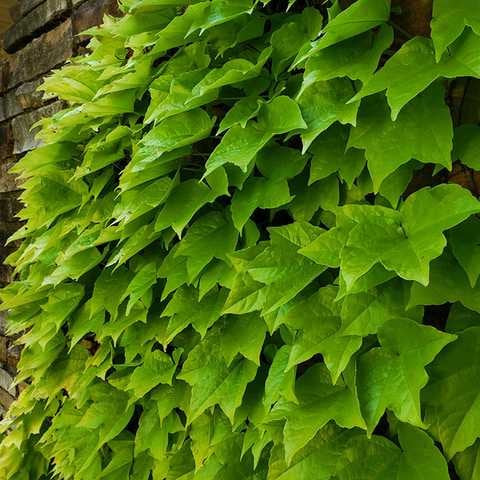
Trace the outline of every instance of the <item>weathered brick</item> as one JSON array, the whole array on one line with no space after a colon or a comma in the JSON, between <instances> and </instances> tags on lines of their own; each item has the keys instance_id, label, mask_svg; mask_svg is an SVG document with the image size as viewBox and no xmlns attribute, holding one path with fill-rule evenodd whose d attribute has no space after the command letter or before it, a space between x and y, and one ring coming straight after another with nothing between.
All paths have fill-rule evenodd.
<instances>
[{"instance_id":1,"label":"weathered brick","mask_svg":"<svg viewBox=\"0 0 480 480\"><path fill-rule=\"evenodd\" d=\"M10 168L15 164L15 158L10 158L0 162L0 193L18 191L18 186L16 180L16 176L10 173L9 172Z\"/></svg>"},{"instance_id":2,"label":"weathered brick","mask_svg":"<svg viewBox=\"0 0 480 480\"><path fill-rule=\"evenodd\" d=\"M7 331L7 312L3 311L4 312L0 312L0 335L5 335Z\"/></svg>"},{"instance_id":3,"label":"weathered brick","mask_svg":"<svg viewBox=\"0 0 480 480\"><path fill-rule=\"evenodd\" d=\"M10 72L8 84L8 88L12 88L21 83L32 79L44 73L61 64L67 59L72 56L72 27L71 20L69 19L49 32L34 40L24 48L15 54L9 57L10 63Z\"/></svg>"},{"instance_id":4,"label":"weathered brick","mask_svg":"<svg viewBox=\"0 0 480 480\"><path fill-rule=\"evenodd\" d=\"M18 115L27 110L41 107L43 104L43 92L37 90L43 81L42 78L31 82L27 82L21 85L16 90L11 90L0 97L0 123Z\"/></svg>"},{"instance_id":5,"label":"weathered brick","mask_svg":"<svg viewBox=\"0 0 480 480\"><path fill-rule=\"evenodd\" d=\"M54 21L66 13L68 9L68 4L67 0L48 0L36 7L5 32L4 37L4 49L9 53L13 53L23 46L33 37L38 35L49 23Z\"/></svg>"},{"instance_id":6,"label":"weathered brick","mask_svg":"<svg viewBox=\"0 0 480 480\"><path fill-rule=\"evenodd\" d=\"M13 146L14 144L12 128L10 123L5 123L2 125L0 125L0 161L9 157L13 154Z\"/></svg>"},{"instance_id":7,"label":"weathered brick","mask_svg":"<svg viewBox=\"0 0 480 480\"><path fill-rule=\"evenodd\" d=\"M3 369L0 368L0 388L2 388L9 393L9 394L13 396L16 394L16 390L14 386L12 386L13 382L13 377L7 372Z\"/></svg>"},{"instance_id":8,"label":"weathered brick","mask_svg":"<svg viewBox=\"0 0 480 480\"><path fill-rule=\"evenodd\" d=\"M1 60L0 61L0 92L4 92L8 87L9 77L10 65L8 61L9 60L3 59Z\"/></svg>"},{"instance_id":9,"label":"weathered brick","mask_svg":"<svg viewBox=\"0 0 480 480\"><path fill-rule=\"evenodd\" d=\"M20 359L21 351L20 347L17 345L11 345L8 349L7 367L8 366L15 369Z\"/></svg>"},{"instance_id":10,"label":"weathered brick","mask_svg":"<svg viewBox=\"0 0 480 480\"><path fill-rule=\"evenodd\" d=\"M17 0L17 3L10 9L10 13L12 18L17 23L21 18L27 14L36 7L46 0Z\"/></svg>"},{"instance_id":11,"label":"weathered brick","mask_svg":"<svg viewBox=\"0 0 480 480\"><path fill-rule=\"evenodd\" d=\"M6 411L10 407L13 402L14 402L15 398L6 391L1 388L0 389L0 404Z\"/></svg>"},{"instance_id":12,"label":"weathered brick","mask_svg":"<svg viewBox=\"0 0 480 480\"><path fill-rule=\"evenodd\" d=\"M10 91L3 95L0 99L0 122L13 117L21 113L23 110L17 101L16 94L15 96L15 91Z\"/></svg>"},{"instance_id":13,"label":"weathered brick","mask_svg":"<svg viewBox=\"0 0 480 480\"><path fill-rule=\"evenodd\" d=\"M0 363L4 365L7 361L7 349L8 341L7 337L2 334L0 337Z\"/></svg>"},{"instance_id":14,"label":"weathered brick","mask_svg":"<svg viewBox=\"0 0 480 480\"><path fill-rule=\"evenodd\" d=\"M37 131L35 128L32 132L31 128L36 122L43 118L48 117L61 110L64 106L63 102L57 101L41 108L15 117L12 121L12 129L14 140L14 148L13 153L18 154L23 153L32 149L39 145L40 141L35 138Z\"/></svg>"},{"instance_id":15,"label":"weathered brick","mask_svg":"<svg viewBox=\"0 0 480 480\"><path fill-rule=\"evenodd\" d=\"M0 244L4 245L6 238L2 238L2 235L10 236L11 233L13 233L12 228L9 228L9 223L13 221L16 214L19 210L21 206L18 200L17 195L11 192L0 193L0 217L1 221L0 226Z\"/></svg>"},{"instance_id":16,"label":"weathered brick","mask_svg":"<svg viewBox=\"0 0 480 480\"><path fill-rule=\"evenodd\" d=\"M93 26L101 24L103 21L103 17L105 14L114 15L119 15L119 12L117 0L88 0L81 4L78 8L74 10L73 17L73 30L75 35L80 33Z\"/></svg>"},{"instance_id":17,"label":"weathered brick","mask_svg":"<svg viewBox=\"0 0 480 480\"><path fill-rule=\"evenodd\" d=\"M21 85L17 88L15 92L18 102L23 110L42 107L43 101L44 92L37 88L43 83L43 79L38 79L33 81L25 83Z\"/></svg>"}]
</instances>

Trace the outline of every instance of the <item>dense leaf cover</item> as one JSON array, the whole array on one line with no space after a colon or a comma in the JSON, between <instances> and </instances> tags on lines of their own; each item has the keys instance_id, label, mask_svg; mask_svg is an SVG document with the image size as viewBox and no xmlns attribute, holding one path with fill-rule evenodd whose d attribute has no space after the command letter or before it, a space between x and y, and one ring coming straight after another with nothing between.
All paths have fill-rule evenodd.
<instances>
[{"instance_id":1,"label":"dense leaf cover","mask_svg":"<svg viewBox=\"0 0 480 480\"><path fill-rule=\"evenodd\" d=\"M23 182L23 228L11 238L22 242L10 259L18 279L1 292L2 309L9 311L10 330L23 346L17 381L28 384L2 424L0 478L8 480L50 479L167 480L431 480L480 479L480 203L467 188L440 180L420 189L410 180L424 171L447 172L455 161L477 170L480 166L480 127L459 124L444 98L457 77L480 77L480 6L476 0L434 0L432 36L398 40L388 0L359 0L348 6L333 2L226 0L121 0L124 16L91 30L91 52L51 75L42 88L69 102L69 108L40 123L43 145L25 156L14 168Z\"/></svg>"}]
</instances>

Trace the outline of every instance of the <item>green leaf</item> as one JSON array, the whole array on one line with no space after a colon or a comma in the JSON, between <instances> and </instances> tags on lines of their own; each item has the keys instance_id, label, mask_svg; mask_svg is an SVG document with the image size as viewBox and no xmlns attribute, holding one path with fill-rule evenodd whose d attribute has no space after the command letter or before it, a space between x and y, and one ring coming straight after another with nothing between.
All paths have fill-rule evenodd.
<instances>
[{"instance_id":1,"label":"green leaf","mask_svg":"<svg viewBox=\"0 0 480 480\"><path fill-rule=\"evenodd\" d=\"M262 175L272 180L281 180L293 178L302 172L308 159L308 155L303 155L298 150L280 145L276 143L271 143L262 149L257 155L255 163Z\"/></svg>"},{"instance_id":2,"label":"green leaf","mask_svg":"<svg viewBox=\"0 0 480 480\"><path fill-rule=\"evenodd\" d=\"M427 478L433 478L441 480L449 480L450 477L446 461L442 454L435 446L432 439L423 431L410 425L404 423L399 425L398 430L399 441L403 451L403 454L399 463L397 477L399 479L410 479L421 480Z\"/></svg>"},{"instance_id":3,"label":"green leaf","mask_svg":"<svg viewBox=\"0 0 480 480\"><path fill-rule=\"evenodd\" d=\"M320 207L325 211L335 211L339 203L340 198L339 183L338 179L336 175L330 175L330 176L316 182L311 185L304 187L298 193L295 189L295 197L291 203L289 208L295 220L300 221L310 221Z\"/></svg>"},{"instance_id":4,"label":"green leaf","mask_svg":"<svg viewBox=\"0 0 480 480\"><path fill-rule=\"evenodd\" d=\"M425 407L425 421L431 425L430 430L436 439L441 443L449 458L473 445L479 434L480 423L478 399L480 394L475 379L478 374L478 354L480 330L477 326L459 333L457 340L446 348L429 368L430 381L422 396ZM458 392L462 392L462 396L458 396Z\"/></svg>"},{"instance_id":5,"label":"green leaf","mask_svg":"<svg viewBox=\"0 0 480 480\"><path fill-rule=\"evenodd\" d=\"M382 181L401 166L413 158L424 163L435 163L450 169L451 164L452 136L453 138L452 122L448 109L444 102L444 90L439 84L435 84L412 100L400 113L396 121L392 121L389 114L388 107L382 97L378 95L364 100L360 109L357 122L357 127L351 130L348 146L365 150L368 166L373 182L375 191L378 191Z\"/></svg>"},{"instance_id":6,"label":"green leaf","mask_svg":"<svg viewBox=\"0 0 480 480\"><path fill-rule=\"evenodd\" d=\"M480 20L478 17L476 9L477 5L473 0L461 0L453 4L447 0L434 0L433 17L431 24L432 38L435 46L437 62L441 59L443 54L447 49L451 43L455 41L461 34L466 26L470 26L476 34L480 34Z\"/></svg>"},{"instance_id":7,"label":"green leaf","mask_svg":"<svg viewBox=\"0 0 480 480\"><path fill-rule=\"evenodd\" d=\"M290 354L290 346L285 345L276 351L273 361L269 369L268 375L265 381L265 393L263 399L263 403L268 409L282 397L289 402L298 403L295 392L295 378L296 370L295 368L289 369L287 367Z\"/></svg>"},{"instance_id":8,"label":"green leaf","mask_svg":"<svg viewBox=\"0 0 480 480\"><path fill-rule=\"evenodd\" d=\"M299 108L296 102L287 96L279 96L262 106L258 116L258 123L250 120L244 128L237 124L230 128L207 160L205 177L221 166L229 163L237 166L245 173L258 152L270 139L275 134L286 133L293 130L306 128L306 126Z\"/></svg>"},{"instance_id":9,"label":"green leaf","mask_svg":"<svg viewBox=\"0 0 480 480\"><path fill-rule=\"evenodd\" d=\"M136 163L136 170L140 170L150 163L154 161L163 154L171 151L194 143L208 136L212 129L215 121L203 109L196 109L167 118L158 124L143 137L140 143L140 147L132 160Z\"/></svg>"},{"instance_id":10,"label":"green leaf","mask_svg":"<svg viewBox=\"0 0 480 480\"><path fill-rule=\"evenodd\" d=\"M220 143L211 154L206 163L206 171L205 175L207 175L225 164L230 164L238 166L245 173L249 166L254 159L259 150L270 140L271 134L266 132L262 129L254 122L250 120L243 129L241 125L236 124L230 128L222 138Z\"/></svg>"},{"instance_id":11,"label":"green leaf","mask_svg":"<svg viewBox=\"0 0 480 480\"><path fill-rule=\"evenodd\" d=\"M340 312L341 304L335 301L337 290L334 286L328 286L319 289L317 293L293 303L280 318L277 322L283 323L296 330L295 337L292 343L288 365L289 369L312 358L315 354L322 354L335 384L340 375L345 369L351 357L359 348L361 344L361 337L339 335L341 324Z\"/></svg>"},{"instance_id":12,"label":"green leaf","mask_svg":"<svg viewBox=\"0 0 480 480\"><path fill-rule=\"evenodd\" d=\"M127 388L129 390L133 390L133 394L136 399L141 398L149 391L159 384L167 384L171 385L176 366L175 361L167 354L159 350L147 351L141 365L135 368L130 378ZM176 352L173 355L175 359Z\"/></svg>"},{"instance_id":13,"label":"green leaf","mask_svg":"<svg viewBox=\"0 0 480 480\"><path fill-rule=\"evenodd\" d=\"M310 146L309 151L312 155L310 167L309 185L334 173L338 172L347 183L351 187L355 178L359 176L366 162L364 154L359 150L353 148L347 149L347 142L349 134L349 128L345 126L335 123L318 137Z\"/></svg>"},{"instance_id":14,"label":"green leaf","mask_svg":"<svg viewBox=\"0 0 480 480\"><path fill-rule=\"evenodd\" d=\"M200 335L204 337L207 331L220 317L226 298L226 291L214 291L200 300L198 297L198 293L193 287L180 287L175 292L168 304L162 313L162 317L169 317L169 321L161 341L166 346L171 342L174 337L191 324Z\"/></svg>"},{"instance_id":15,"label":"green leaf","mask_svg":"<svg viewBox=\"0 0 480 480\"><path fill-rule=\"evenodd\" d=\"M466 124L458 126L455 130L454 143L454 158L458 158L463 164L475 170L480 170L480 165L479 157L480 151L480 145L479 138L480 128L476 125Z\"/></svg>"},{"instance_id":16,"label":"green leaf","mask_svg":"<svg viewBox=\"0 0 480 480\"><path fill-rule=\"evenodd\" d=\"M308 42L315 39L321 32L323 19L321 13L315 8L306 7L300 15L291 16L291 21L284 23L281 27L274 31L271 37L271 44L273 48L272 55L273 72L276 77L286 68L301 48Z\"/></svg>"},{"instance_id":17,"label":"green leaf","mask_svg":"<svg viewBox=\"0 0 480 480\"><path fill-rule=\"evenodd\" d=\"M212 27L228 21L247 13L251 13L253 6L252 0L235 0L231 1L221 0L213 0L207 3L207 8L202 9L202 13L198 14L191 27L189 33L200 30L200 34Z\"/></svg>"},{"instance_id":18,"label":"green leaf","mask_svg":"<svg viewBox=\"0 0 480 480\"><path fill-rule=\"evenodd\" d=\"M284 438L285 456L287 464L292 460L293 456L307 444L329 421L333 420L340 426L347 428L364 427L364 423L355 393L350 390L346 385L340 384L335 386L330 384L330 379L327 370L317 364L309 369L300 378L296 383L296 392L299 405L283 402L278 403L272 410L272 414L285 416Z\"/></svg>"},{"instance_id":19,"label":"green leaf","mask_svg":"<svg viewBox=\"0 0 480 480\"><path fill-rule=\"evenodd\" d=\"M347 124L356 125L357 112L360 104L358 102L349 104L346 103L354 94L353 86L348 79L342 78L325 81L319 81L311 85L302 91L298 99L298 103L300 107L302 115L307 125L307 132L301 132L303 147L303 153L307 150L316 137L337 121L343 124Z\"/></svg>"},{"instance_id":20,"label":"green leaf","mask_svg":"<svg viewBox=\"0 0 480 480\"><path fill-rule=\"evenodd\" d=\"M239 314L243 314L262 309L265 303L267 291L263 284L252 279L252 278L248 273L244 272L235 276L227 299L224 308L224 313Z\"/></svg>"},{"instance_id":21,"label":"green leaf","mask_svg":"<svg viewBox=\"0 0 480 480\"><path fill-rule=\"evenodd\" d=\"M232 219L236 229L241 232L244 226L253 213L258 208L269 209L279 207L288 203L291 199L289 188L286 180L277 180L277 181L259 177L252 177L244 184L243 188L234 194L231 205Z\"/></svg>"},{"instance_id":22,"label":"green leaf","mask_svg":"<svg viewBox=\"0 0 480 480\"><path fill-rule=\"evenodd\" d=\"M266 325L263 319L256 313L252 314L226 317L220 326L222 335L221 348L224 358L229 365L232 362L238 353L255 364L260 366L260 354L265 337L266 329Z\"/></svg>"},{"instance_id":23,"label":"green leaf","mask_svg":"<svg viewBox=\"0 0 480 480\"><path fill-rule=\"evenodd\" d=\"M382 197L386 198L393 208L397 208L401 195L403 194L410 183L414 175L414 162L410 162L401 166L394 172L389 175L381 184L379 189L379 193Z\"/></svg>"},{"instance_id":24,"label":"green leaf","mask_svg":"<svg viewBox=\"0 0 480 480\"><path fill-rule=\"evenodd\" d=\"M423 315L423 308L411 308L407 310L411 285L398 279L394 279L366 292L348 295L345 297L341 306L341 314L342 324L341 331L342 335L350 335L366 337L367 335L376 334L381 326L388 321L397 318L406 318L420 322Z\"/></svg>"},{"instance_id":25,"label":"green leaf","mask_svg":"<svg viewBox=\"0 0 480 480\"><path fill-rule=\"evenodd\" d=\"M312 84L321 81L330 80L334 78L348 77L353 80L361 80L363 84L371 77L377 68L381 55L391 44L393 40L393 31L391 27L387 25L382 25L377 32L368 32L361 35L336 44L322 50L311 56L306 63L305 68L302 85L302 91Z\"/></svg>"},{"instance_id":26,"label":"green leaf","mask_svg":"<svg viewBox=\"0 0 480 480\"><path fill-rule=\"evenodd\" d=\"M304 476L321 480L329 480L336 477L340 480L356 479L361 480L379 480L383 478L392 478L400 455L398 447L384 437L375 436L368 440L362 432L354 430L342 430L331 423L324 427L306 447L296 454L289 465L285 461L281 445L274 447L270 459L268 480L295 480Z\"/></svg>"},{"instance_id":27,"label":"green leaf","mask_svg":"<svg viewBox=\"0 0 480 480\"><path fill-rule=\"evenodd\" d=\"M110 269L104 269L95 282L93 293L90 303L90 317L95 316L98 312L106 311L110 314L111 318L115 319L118 313L118 309L123 298L123 295L131 279L131 276L127 268L120 268L114 271Z\"/></svg>"},{"instance_id":28,"label":"green leaf","mask_svg":"<svg viewBox=\"0 0 480 480\"><path fill-rule=\"evenodd\" d=\"M473 480L477 477L480 472L479 467L480 466L479 449L480 442L478 439L472 446L463 451L458 453L453 459L455 469L459 476L463 480Z\"/></svg>"},{"instance_id":29,"label":"green leaf","mask_svg":"<svg viewBox=\"0 0 480 480\"><path fill-rule=\"evenodd\" d=\"M163 178L128 191L121 194L120 199L116 205L112 214L116 221L122 225L129 223L150 211L156 208L165 201L174 186L176 182L168 177Z\"/></svg>"},{"instance_id":30,"label":"green leaf","mask_svg":"<svg viewBox=\"0 0 480 480\"><path fill-rule=\"evenodd\" d=\"M207 409L216 404L220 406L232 422L236 410L240 406L247 384L253 380L257 370L257 366L249 360L244 358L238 359L229 365L223 357L221 346L221 337L219 337L219 330L213 330L208 333L204 341L200 342L189 354L178 378L184 380L192 387L191 401L187 414L189 424Z\"/></svg>"},{"instance_id":31,"label":"green leaf","mask_svg":"<svg viewBox=\"0 0 480 480\"><path fill-rule=\"evenodd\" d=\"M43 279L43 285L57 285L69 278L75 280L77 280L92 269L102 261L104 257L97 248L89 248L74 255L70 258L62 262L47 276Z\"/></svg>"},{"instance_id":32,"label":"green leaf","mask_svg":"<svg viewBox=\"0 0 480 480\"><path fill-rule=\"evenodd\" d=\"M439 305L449 302L459 302L468 308L480 312L480 304L478 294L478 287L472 287L466 273L449 251L446 251L441 257L432 262L431 270L428 287L423 286L416 283L412 284L410 297L409 306L420 305Z\"/></svg>"},{"instance_id":33,"label":"green leaf","mask_svg":"<svg viewBox=\"0 0 480 480\"><path fill-rule=\"evenodd\" d=\"M271 243L265 245L265 249L261 252L248 264L246 269L253 280L267 285L265 293L265 302L263 306L263 313L267 314L282 306L294 297L316 277L325 270L325 267L317 265L297 253L300 248L311 241L320 229L307 223L298 222L282 227L270 228Z\"/></svg>"},{"instance_id":34,"label":"green leaf","mask_svg":"<svg viewBox=\"0 0 480 480\"><path fill-rule=\"evenodd\" d=\"M192 94L194 97L204 95L211 90L218 89L227 85L242 82L254 78L259 75L260 71L270 56L271 51L267 47L259 56L256 65L245 59L240 58L230 60L223 64L220 68L210 70L204 78L197 84L193 87Z\"/></svg>"},{"instance_id":35,"label":"green leaf","mask_svg":"<svg viewBox=\"0 0 480 480\"><path fill-rule=\"evenodd\" d=\"M138 300L142 298L157 281L157 265L155 260L148 260L135 274L128 285L122 297L122 300L129 297L129 299L126 312L129 313Z\"/></svg>"},{"instance_id":36,"label":"green leaf","mask_svg":"<svg viewBox=\"0 0 480 480\"><path fill-rule=\"evenodd\" d=\"M345 282L346 290L350 291L355 283L378 263L388 270L393 271L406 280L414 280L426 286L429 280L429 262L441 255L446 243L443 231L453 227L478 211L479 205L467 190L455 185L441 185L430 189L423 189L410 196L399 211L377 206L348 205L340 209L341 215L346 218L335 228L320 236L300 252L318 262L332 266L340 265L342 278Z\"/></svg>"},{"instance_id":37,"label":"green leaf","mask_svg":"<svg viewBox=\"0 0 480 480\"><path fill-rule=\"evenodd\" d=\"M396 318L388 321L379 328L378 335L381 346L372 349L358 357L357 364L358 371L357 382L358 394L362 413L366 423L368 432L371 433L387 408L391 409L399 420L418 426L423 427L420 403L420 390L427 384L428 378L425 368L438 354L445 346L455 340L456 336L441 332L432 327L421 325L409 319L400 319Z\"/></svg>"},{"instance_id":38,"label":"green leaf","mask_svg":"<svg viewBox=\"0 0 480 480\"><path fill-rule=\"evenodd\" d=\"M185 227L199 209L206 204L213 202L217 197L226 193L223 189L219 190L216 189L217 184L212 184L211 188L201 181L190 179L177 185L172 191L166 201L164 206L158 215L155 224L155 231L160 231L170 226L180 236ZM221 169L214 173L218 178L214 179L226 184L225 172Z\"/></svg>"},{"instance_id":39,"label":"green leaf","mask_svg":"<svg viewBox=\"0 0 480 480\"><path fill-rule=\"evenodd\" d=\"M264 129L264 131L272 135L287 133L293 130L308 128L302 116L301 108L300 108L296 101L287 96L282 95L274 98L263 106L258 115L258 122L260 127Z\"/></svg>"},{"instance_id":40,"label":"green leaf","mask_svg":"<svg viewBox=\"0 0 480 480\"><path fill-rule=\"evenodd\" d=\"M186 265L190 280L196 277L201 270L214 258L224 260L229 253L233 252L237 243L238 235L229 219L219 212L212 212L203 216L193 223L180 243L176 252L176 256L183 256L187 257L187 261Z\"/></svg>"},{"instance_id":41,"label":"green leaf","mask_svg":"<svg viewBox=\"0 0 480 480\"><path fill-rule=\"evenodd\" d=\"M331 19L323 30L323 34L320 39L312 43L312 45L302 49L297 56L294 65L295 66L316 53L332 45L356 36L382 24L388 20L390 13L390 0L359 0Z\"/></svg>"},{"instance_id":42,"label":"green leaf","mask_svg":"<svg viewBox=\"0 0 480 480\"><path fill-rule=\"evenodd\" d=\"M364 86L360 92L351 100L355 101L369 95L386 90L387 99L391 109L392 119L396 120L401 109L439 77L453 78L463 76L480 76L480 62L474 54L480 46L480 36L470 33L461 38L453 47L451 53L436 63L433 45L431 40L421 37L416 37L406 42Z\"/></svg>"},{"instance_id":43,"label":"green leaf","mask_svg":"<svg viewBox=\"0 0 480 480\"><path fill-rule=\"evenodd\" d=\"M236 125L240 125L244 129L250 119L256 117L262 105L261 101L259 97L247 97L239 100L230 108L221 122L217 134L218 135Z\"/></svg>"},{"instance_id":44,"label":"green leaf","mask_svg":"<svg viewBox=\"0 0 480 480\"><path fill-rule=\"evenodd\" d=\"M458 226L449 231L448 238L452 252L458 262L464 270L468 277L472 289L474 288L480 275L480 232L479 234L480 220L476 217L471 217Z\"/></svg>"}]
</instances>

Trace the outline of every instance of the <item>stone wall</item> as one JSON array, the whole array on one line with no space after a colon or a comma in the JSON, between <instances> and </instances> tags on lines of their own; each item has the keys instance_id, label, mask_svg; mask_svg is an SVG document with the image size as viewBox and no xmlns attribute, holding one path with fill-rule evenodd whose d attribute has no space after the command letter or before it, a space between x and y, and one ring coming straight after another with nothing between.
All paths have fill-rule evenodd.
<instances>
[{"instance_id":1,"label":"stone wall","mask_svg":"<svg viewBox=\"0 0 480 480\"><path fill-rule=\"evenodd\" d=\"M78 34L84 30L101 22L104 14L118 15L117 0L16 0L9 11L14 24L3 34L3 49L0 53L0 261L0 286L7 284L11 279L11 270L4 264L4 260L13 247L5 246L5 241L20 225L15 216L20 208L17 198L19 193L14 177L8 173L8 169L20 158L37 145L31 126L40 119L50 115L64 107L63 103L56 98L44 100L37 88L42 82L42 78L52 70L62 65L68 58L84 51L87 40ZM20 355L14 340L5 335L5 318L0 316L0 412L8 407L18 393L18 388L9 387Z\"/></svg>"}]
</instances>

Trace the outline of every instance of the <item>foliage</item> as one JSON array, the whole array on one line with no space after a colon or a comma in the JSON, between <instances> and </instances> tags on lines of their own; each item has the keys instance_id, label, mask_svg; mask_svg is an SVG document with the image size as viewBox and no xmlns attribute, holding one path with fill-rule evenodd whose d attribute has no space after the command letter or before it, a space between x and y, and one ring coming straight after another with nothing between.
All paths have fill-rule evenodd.
<instances>
[{"instance_id":1,"label":"foliage","mask_svg":"<svg viewBox=\"0 0 480 480\"><path fill-rule=\"evenodd\" d=\"M69 103L69 108L40 123L42 144L13 167L21 180L24 227L10 238L20 245L7 261L15 267L16 281L1 291L1 309L8 310L10 331L23 347L17 380L25 387L2 423L0 474L7 480L47 479L296 480L448 479L454 469L461 480L480 479L480 299L479 201L464 187L447 181L452 162L464 169L479 169L479 126L459 121L454 95L467 77L480 77L480 7L472 0L434 0L431 38L405 38L395 25L389 0L359 0L348 6L334 2L226 0L121 0L124 16L91 30L90 53L55 72L41 88Z\"/></svg>"}]
</instances>

